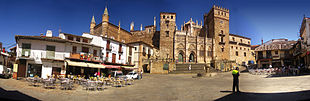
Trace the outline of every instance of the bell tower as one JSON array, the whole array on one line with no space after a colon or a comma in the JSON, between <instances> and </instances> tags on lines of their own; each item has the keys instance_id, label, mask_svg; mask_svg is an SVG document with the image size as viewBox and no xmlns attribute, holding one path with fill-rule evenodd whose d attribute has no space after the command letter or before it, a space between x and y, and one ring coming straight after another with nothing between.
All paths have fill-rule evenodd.
<instances>
[{"instance_id":1,"label":"bell tower","mask_svg":"<svg viewBox=\"0 0 310 101\"><path fill-rule=\"evenodd\" d=\"M207 36L212 39L212 60L216 60L214 61L221 60L229 60L230 58L229 36L229 11L228 9L217 6L213 6L209 12L209 13L204 15L204 24L207 25Z\"/></svg>"},{"instance_id":2,"label":"bell tower","mask_svg":"<svg viewBox=\"0 0 310 101\"><path fill-rule=\"evenodd\" d=\"M163 58L168 58L173 59L174 57L173 51L174 52L173 48L174 42L174 37L176 30L176 13L171 13L164 12L160 13L160 41L159 45L160 51L160 57Z\"/></svg>"}]
</instances>

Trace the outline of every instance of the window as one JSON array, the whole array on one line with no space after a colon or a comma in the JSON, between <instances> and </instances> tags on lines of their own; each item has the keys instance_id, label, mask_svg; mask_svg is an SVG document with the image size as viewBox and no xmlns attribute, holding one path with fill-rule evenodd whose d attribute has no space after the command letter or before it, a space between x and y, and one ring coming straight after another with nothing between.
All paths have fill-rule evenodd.
<instances>
[{"instance_id":1,"label":"window","mask_svg":"<svg viewBox=\"0 0 310 101\"><path fill-rule=\"evenodd\" d=\"M222 44L224 41L224 37L222 36L220 36Z\"/></svg>"},{"instance_id":2,"label":"window","mask_svg":"<svg viewBox=\"0 0 310 101\"><path fill-rule=\"evenodd\" d=\"M240 49L241 50L242 50L241 46Z\"/></svg>"},{"instance_id":3,"label":"window","mask_svg":"<svg viewBox=\"0 0 310 101\"><path fill-rule=\"evenodd\" d=\"M135 48L135 51L137 51L137 47L133 47Z\"/></svg>"},{"instance_id":4,"label":"window","mask_svg":"<svg viewBox=\"0 0 310 101\"><path fill-rule=\"evenodd\" d=\"M167 16L167 19L169 19L169 16Z\"/></svg>"},{"instance_id":5,"label":"window","mask_svg":"<svg viewBox=\"0 0 310 101\"><path fill-rule=\"evenodd\" d=\"M246 50L246 48L243 49Z\"/></svg>"},{"instance_id":6,"label":"window","mask_svg":"<svg viewBox=\"0 0 310 101\"><path fill-rule=\"evenodd\" d=\"M97 50L93 50L93 55L96 56L97 56Z\"/></svg>"},{"instance_id":7,"label":"window","mask_svg":"<svg viewBox=\"0 0 310 101\"><path fill-rule=\"evenodd\" d=\"M166 37L169 37L169 31L166 31Z\"/></svg>"},{"instance_id":8,"label":"window","mask_svg":"<svg viewBox=\"0 0 310 101\"><path fill-rule=\"evenodd\" d=\"M120 44L119 47L119 52L122 52L122 44Z\"/></svg>"},{"instance_id":9,"label":"window","mask_svg":"<svg viewBox=\"0 0 310 101\"><path fill-rule=\"evenodd\" d=\"M130 48L129 51L129 55L132 55L132 48Z\"/></svg>"},{"instance_id":10,"label":"window","mask_svg":"<svg viewBox=\"0 0 310 101\"><path fill-rule=\"evenodd\" d=\"M82 52L87 53L89 53L89 48L87 47L82 47Z\"/></svg>"},{"instance_id":11,"label":"window","mask_svg":"<svg viewBox=\"0 0 310 101\"><path fill-rule=\"evenodd\" d=\"M231 46L231 49L233 49L233 46Z\"/></svg>"},{"instance_id":12,"label":"window","mask_svg":"<svg viewBox=\"0 0 310 101\"><path fill-rule=\"evenodd\" d=\"M221 30L221 34L223 34L223 30Z\"/></svg>"},{"instance_id":13,"label":"window","mask_svg":"<svg viewBox=\"0 0 310 101\"><path fill-rule=\"evenodd\" d=\"M22 49L31 49L31 44L26 43L22 43Z\"/></svg>"},{"instance_id":14,"label":"window","mask_svg":"<svg viewBox=\"0 0 310 101\"><path fill-rule=\"evenodd\" d=\"M165 19L165 15L163 15L163 19Z\"/></svg>"},{"instance_id":15,"label":"window","mask_svg":"<svg viewBox=\"0 0 310 101\"><path fill-rule=\"evenodd\" d=\"M106 61L108 59L109 55L108 51L107 53L106 51Z\"/></svg>"},{"instance_id":16,"label":"window","mask_svg":"<svg viewBox=\"0 0 310 101\"><path fill-rule=\"evenodd\" d=\"M79 42L80 42L80 38L76 38L76 41Z\"/></svg>"},{"instance_id":17,"label":"window","mask_svg":"<svg viewBox=\"0 0 310 101\"><path fill-rule=\"evenodd\" d=\"M88 43L88 39L83 39L83 42Z\"/></svg>"},{"instance_id":18,"label":"window","mask_svg":"<svg viewBox=\"0 0 310 101\"><path fill-rule=\"evenodd\" d=\"M30 56L31 44L25 43L23 43L22 46L22 56Z\"/></svg>"},{"instance_id":19,"label":"window","mask_svg":"<svg viewBox=\"0 0 310 101\"><path fill-rule=\"evenodd\" d=\"M233 38L232 38L234 42L235 40L234 36Z\"/></svg>"},{"instance_id":20,"label":"window","mask_svg":"<svg viewBox=\"0 0 310 101\"><path fill-rule=\"evenodd\" d=\"M54 59L55 57L55 46L47 45L46 46L46 58L50 59Z\"/></svg>"},{"instance_id":21,"label":"window","mask_svg":"<svg viewBox=\"0 0 310 101\"><path fill-rule=\"evenodd\" d=\"M238 55L238 51L237 50L235 54L236 54L237 57Z\"/></svg>"},{"instance_id":22,"label":"window","mask_svg":"<svg viewBox=\"0 0 310 101\"><path fill-rule=\"evenodd\" d=\"M235 48L238 49L238 47Z\"/></svg>"},{"instance_id":23,"label":"window","mask_svg":"<svg viewBox=\"0 0 310 101\"><path fill-rule=\"evenodd\" d=\"M242 39L240 39L240 40L242 44Z\"/></svg>"},{"instance_id":24,"label":"window","mask_svg":"<svg viewBox=\"0 0 310 101\"><path fill-rule=\"evenodd\" d=\"M248 43L249 44L250 44L249 40Z\"/></svg>"},{"instance_id":25,"label":"window","mask_svg":"<svg viewBox=\"0 0 310 101\"><path fill-rule=\"evenodd\" d=\"M246 52L244 52L244 57L246 57Z\"/></svg>"},{"instance_id":26,"label":"window","mask_svg":"<svg viewBox=\"0 0 310 101\"><path fill-rule=\"evenodd\" d=\"M275 54L278 55L278 51L275 51Z\"/></svg>"},{"instance_id":27,"label":"window","mask_svg":"<svg viewBox=\"0 0 310 101\"><path fill-rule=\"evenodd\" d=\"M218 15L220 15L220 11L218 11Z\"/></svg>"},{"instance_id":28,"label":"window","mask_svg":"<svg viewBox=\"0 0 310 101\"><path fill-rule=\"evenodd\" d=\"M72 40L73 42L73 37L72 36L68 36L67 38L68 40Z\"/></svg>"},{"instance_id":29,"label":"window","mask_svg":"<svg viewBox=\"0 0 310 101\"><path fill-rule=\"evenodd\" d=\"M77 53L77 48L78 47L74 46L72 48L72 53Z\"/></svg>"},{"instance_id":30,"label":"window","mask_svg":"<svg viewBox=\"0 0 310 101\"><path fill-rule=\"evenodd\" d=\"M221 48L222 52L224 52L224 48Z\"/></svg>"},{"instance_id":31,"label":"window","mask_svg":"<svg viewBox=\"0 0 310 101\"><path fill-rule=\"evenodd\" d=\"M169 20L166 20L165 23L168 24L169 24Z\"/></svg>"},{"instance_id":32,"label":"window","mask_svg":"<svg viewBox=\"0 0 310 101\"><path fill-rule=\"evenodd\" d=\"M55 46L53 46L47 45L46 48L47 51L55 51Z\"/></svg>"},{"instance_id":33,"label":"window","mask_svg":"<svg viewBox=\"0 0 310 101\"><path fill-rule=\"evenodd\" d=\"M121 60L121 55L119 55L119 60Z\"/></svg>"},{"instance_id":34,"label":"window","mask_svg":"<svg viewBox=\"0 0 310 101\"><path fill-rule=\"evenodd\" d=\"M110 49L110 41L108 39L107 42L106 49Z\"/></svg>"},{"instance_id":35,"label":"window","mask_svg":"<svg viewBox=\"0 0 310 101\"><path fill-rule=\"evenodd\" d=\"M173 19L173 16L171 16L171 19Z\"/></svg>"}]
</instances>

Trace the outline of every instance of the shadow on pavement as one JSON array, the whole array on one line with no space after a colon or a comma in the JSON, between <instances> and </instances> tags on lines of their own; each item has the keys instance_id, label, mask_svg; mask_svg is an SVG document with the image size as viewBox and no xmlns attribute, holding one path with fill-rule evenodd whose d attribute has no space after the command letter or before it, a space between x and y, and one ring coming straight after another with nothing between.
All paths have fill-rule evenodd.
<instances>
[{"instance_id":1,"label":"shadow on pavement","mask_svg":"<svg viewBox=\"0 0 310 101\"><path fill-rule=\"evenodd\" d=\"M3 101L38 101L40 100L33 97L29 96L18 91L8 91L0 87L0 100Z\"/></svg>"},{"instance_id":2,"label":"shadow on pavement","mask_svg":"<svg viewBox=\"0 0 310 101\"><path fill-rule=\"evenodd\" d=\"M308 91L289 92L285 93L252 93L248 92L232 93L230 94L215 100L216 101L309 101L310 99L310 90L306 90ZM226 93L228 92L223 92Z\"/></svg>"}]
</instances>

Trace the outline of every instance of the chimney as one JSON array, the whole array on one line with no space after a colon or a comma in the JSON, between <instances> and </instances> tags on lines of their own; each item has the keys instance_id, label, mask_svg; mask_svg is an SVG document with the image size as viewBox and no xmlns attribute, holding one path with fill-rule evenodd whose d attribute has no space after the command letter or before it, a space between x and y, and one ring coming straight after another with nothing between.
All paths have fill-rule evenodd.
<instances>
[{"instance_id":1,"label":"chimney","mask_svg":"<svg viewBox=\"0 0 310 101\"><path fill-rule=\"evenodd\" d=\"M46 35L46 37L52 37L52 31L51 30L47 30Z\"/></svg>"}]
</instances>

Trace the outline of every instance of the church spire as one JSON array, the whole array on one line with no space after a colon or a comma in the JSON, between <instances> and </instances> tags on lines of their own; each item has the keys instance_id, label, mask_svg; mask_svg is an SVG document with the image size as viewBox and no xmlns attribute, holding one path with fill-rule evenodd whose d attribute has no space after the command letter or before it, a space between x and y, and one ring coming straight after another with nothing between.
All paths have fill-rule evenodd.
<instances>
[{"instance_id":1,"label":"church spire","mask_svg":"<svg viewBox=\"0 0 310 101\"><path fill-rule=\"evenodd\" d=\"M104 12L104 14L102 16L102 22L109 22L109 16L107 7L106 5Z\"/></svg>"},{"instance_id":2,"label":"church spire","mask_svg":"<svg viewBox=\"0 0 310 101\"><path fill-rule=\"evenodd\" d=\"M108 11L107 7L105 7L104 14L104 15L108 15Z\"/></svg>"},{"instance_id":3,"label":"church spire","mask_svg":"<svg viewBox=\"0 0 310 101\"><path fill-rule=\"evenodd\" d=\"M97 23L95 21L94 14L92 17L91 23Z\"/></svg>"}]
</instances>

